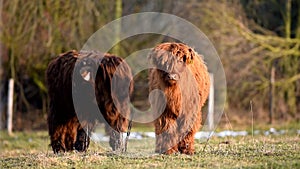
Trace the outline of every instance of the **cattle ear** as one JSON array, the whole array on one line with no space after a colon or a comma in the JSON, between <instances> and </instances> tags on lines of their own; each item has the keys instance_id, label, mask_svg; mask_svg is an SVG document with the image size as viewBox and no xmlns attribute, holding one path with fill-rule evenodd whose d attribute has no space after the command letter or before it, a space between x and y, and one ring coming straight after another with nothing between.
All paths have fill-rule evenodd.
<instances>
[{"instance_id":1,"label":"cattle ear","mask_svg":"<svg viewBox=\"0 0 300 169\"><path fill-rule=\"evenodd\" d=\"M147 57L148 61L150 65L155 65L155 64L157 61L157 51L154 49L152 49L149 53Z\"/></svg>"},{"instance_id":2,"label":"cattle ear","mask_svg":"<svg viewBox=\"0 0 300 169\"><path fill-rule=\"evenodd\" d=\"M80 69L80 74L82 78L86 81L90 82L92 78L92 76L91 78L92 74L90 70L89 70L85 67L84 67Z\"/></svg>"},{"instance_id":3,"label":"cattle ear","mask_svg":"<svg viewBox=\"0 0 300 169\"><path fill-rule=\"evenodd\" d=\"M189 55L186 60L187 65L188 64L192 64L195 56L195 51L194 53L193 49L189 48Z\"/></svg>"},{"instance_id":4,"label":"cattle ear","mask_svg":"<svg viewBox=\"0 0 300 169\"><path fill-rule=\"evenodd\" d=\"M150 51L147 57L148 62L151 64L154 62L151 60L153 60L152 56L152 52L154 51Z\"/></svg>"},{"instance_id":5,"label":"cattle ear","mask_svg":"<svg viewBox=\"0 0 300 169\"><path fill-rule=\"evenodd\" d=\"M81 62L79 71L80 75L83 79L84 80L91 83L94 83L94 72L95 68L93 67L95 67L94 62L90 59L86 58L81 61Z\"/></svg>"}]
</instances>

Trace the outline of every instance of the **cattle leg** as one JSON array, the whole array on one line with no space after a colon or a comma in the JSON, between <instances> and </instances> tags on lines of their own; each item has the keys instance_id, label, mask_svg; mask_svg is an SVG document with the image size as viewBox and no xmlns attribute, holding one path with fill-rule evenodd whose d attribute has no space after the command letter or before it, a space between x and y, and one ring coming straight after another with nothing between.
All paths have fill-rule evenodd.
<instances>
[{"instance_id":1,"label":"cattle leg","mask_svg":"<svg viewBox=\"0 0 300 169\"><path fill-rule=\"evenodd\" d=\"M183 154L193 155L195 151L194 144L194 140L195 132L191 131L179 142L178 147L179 151Z\"/></svg>"},{"instance_id":2,"label":"cattle leg","mask_svg":"<svg viewBox=\"0 0 300 169\"><path fill-rule=\"evenodd\" d=\"M90 137L88 135L84 130L85 129L82 128L78 129L77 134L77 136L75 144L75 149L80 152L86 151L88 149L90 141Z\"/></svg>"},{"instance_id":3,"label":"cattle leg","mask_svg":"<svg viewBox=\"0 0 300 169\"><path fill-rule=\"evenodd\" d=\"M111 147L112 147L113 151L121 150L123 146L123 144L122 139L123 141L122 133L118 132L119 131L112 130L112 133L111 133L109 142Z\"/></svg>"},{"instance_id":4,"label":"cattle leg","mask_svg":"<svg viewBox=\"0 0 300 169\"><path fill-rule=\"evenodd\" d=\"M106 128L106 132L110 137L109 141L109 145L110 145L113 151L117 151L122 149L123 147L123 142L122 142L123 140L122 133L119 132L112 128L108 125L106 125L105 128Z\"/></svg>"},{"instance_id":5,"label":"cattle leg","mask_svg":"<svg viewBox=\"0 0 300 169\"><path fill-rule=\"evenodd\" d=\"M51 146L55 154L64 152L66 151L65 142L65 135L66 127L63 125L62 125L55 127L52 132L51 130L50 132Z\"/></svg>"},{"instance_id":6,"label":"cattle leg","mask_svg":"<svg viewBox=\"0 0 300 169\"><path fill-rule=\"evenodd\" d=\"M178 145L177 132L176 130L177 126L175 122L175 120L171 119L173 120L168 119L168 121L162 121L162 119L158 120L157 120L155 124L156 138L156 145L155 152L157 153L168 154L172 154L178 152ZM164 126L160 125L163 124Z\"/></svg>"},{"instance_id":7,"label":"cattle leg","mask_svg":"<svg viewBox=\"0 0 300 169\"><path fill-rule=\"evenodd\" d=\"M80 152L86 151L88 149L90 142L90 136L91 132L93 129L93 124L89 123L83 123L82 122L83 126L80 125L77 130L77 136L75 144L75 149Z\"/></svg>"},{"instance_id":8,"label":"cattle leg","mask_svg":"<svg viewBox=\"0 0 300 169\"><path fill-rule=\"evenodd\" d=\"M194 137L199 128L200 128L201 124L201 116L197 116L195 119L194 123L191 129L189 130L188 130L187 134L183 136L179 143L179 150L181 153L190 155L194 154L195 150L194 145ZM201 112L197 113L200 114L201 114Z\"/></svg>"}]
</instances>

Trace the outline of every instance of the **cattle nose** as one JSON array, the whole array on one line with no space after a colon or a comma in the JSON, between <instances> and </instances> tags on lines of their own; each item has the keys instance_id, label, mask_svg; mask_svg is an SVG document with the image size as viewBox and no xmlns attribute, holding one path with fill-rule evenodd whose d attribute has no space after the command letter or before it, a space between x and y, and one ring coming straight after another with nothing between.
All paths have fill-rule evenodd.
<instances>
[{"instance_id":1,"label":"cattle nose","mask_svg":"<svg viewBox=\"0 0 300 169\"><path fill-rule=\"evenodd\" d=\"M168 78L171 80L175 80L175 81L179 80L179 78L178 74L172 73L174 74L168 74Z\"/></svg>"}]
</instances>

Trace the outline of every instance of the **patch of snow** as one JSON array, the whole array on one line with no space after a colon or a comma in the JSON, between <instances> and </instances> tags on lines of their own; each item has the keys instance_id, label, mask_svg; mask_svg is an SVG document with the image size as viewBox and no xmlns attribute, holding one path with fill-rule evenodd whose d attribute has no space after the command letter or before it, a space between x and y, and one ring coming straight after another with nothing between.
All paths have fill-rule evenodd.
<instances>
[{"instance_id":1,"label":"patch of snow","mask_svg":"<svg viewBox=\"0 0 300 169\"><path fill-rule=\"evenodd\" d=\"M153 138L155 138L155 133L153 132L144 132L143 134L148 137Z\"/></svg>"},{"instance_id":2,"label":"patch of snow","mask_svg":"<svg viewBox=\"0 0 300 169\"><path fill-rule=\"evenodd\" d=\"M234 136L232 137L241 136L245 136L249 133L246 131L234 131L224 130L226 131L221 131L221 132L214 134L219 137Z\"/></svg>"},{"instance_id":3,"label":"patch of snow","mask_svg":"<svg viewBox=\"0 0 300 169\"><path fill-rule=\"evenodd\" d=\"M270 128L269 132L270 130L270 133L277 133L277 130L274 128Z\"/></svg>"},{"instance_id":4,"label":"patch of snow","mask_svg":"<svg viewBox=\"0 0 300 169\"><path fill-rule=\"evenodd\" d=\"M277 133L281 134L285 134L286 132L286 130L281 130Z\"/></svg>"},{"instance_id":5,"label":"patch of snow","mask_svg":"<svg viewBox=\"0 0 300 169\"><path fill-rule=\"evenodd\" d=\"M197 132L195 135L195 139L200 139L205 138L206 139L212 136L213 134L214 136L214 132L212 131L213 132L208 132L200 131L202 132Z\"/></svg>"},{"instance_id":6,"label":"patch of snow","mask_svg":"<svg viewBox=\"0 0 300 169\"><path fill-rule=\"evenodd\" d=\"M201 131L196 133L195 135L195 139L206 139L212 136L221 137L226 137L230 136L234 137L239 136L245 136L249 134L247 131L236 131L227 130L219 132L209 131ZM130 141L131 139L140 140L144 138L155 138L155 132L131 132L129 137ZM284 134L288 131L284 130L280 130L278 131L274 128L270 128L269 130L265 131L255 130L253 134L257 135L258 134L270 135L271 134L277 135ZM92 140L97 141L101 141L108 142L109 140L109 136L105 135L102 133L92 133L91 138ZM125 139L127 135L127 133L123 133L123 139ZM300 130L297 130L297 134L300 134Z\"/></svg>"},{"instance_id":7,"label":"patch of snow","mask_svg":"<svg viewBox=\"0 0 300 169\"><path fill-rule=\"evenodd\" d=\"M139 139L137 140L143 139L142 133L138 132L131 132L129 138L130 139ZM124 138L128 135L126 134L125 134Z\"/></svg>"},{"instance_id":8,"label":"patch of snow","mask_svg":"<svg viewBox=\"0 0 300 169\"><path fill-rule=\"evenodd\" d=\"M280 130L278 131L274 128L270 128L269 130L264 132L264 135L271 135L269 134L278 135L284 134L288 131L284 130Z\"/></svg>"},{"instance_id":9,"label":"patch of snow","mask_svg":"<svg viewBox=\"0 0 300 169\"><path fill-rule=\"evenodd\" d=\"M261 133L261 131L259 130L255 130L254 133L254 135L257 135Z\"/></svg>"},{"instance_id":10,"label":"patch of snow","mask_svg":"<svg viewBox=\"0 0 300 169\"><path fill-rule=\"evenodd\" d=\"M109 141L109 137L104 135L105 134L99 133L91 133L91 139L95 141L103 141L108 142Z\"/></svg>"}]
</instances>

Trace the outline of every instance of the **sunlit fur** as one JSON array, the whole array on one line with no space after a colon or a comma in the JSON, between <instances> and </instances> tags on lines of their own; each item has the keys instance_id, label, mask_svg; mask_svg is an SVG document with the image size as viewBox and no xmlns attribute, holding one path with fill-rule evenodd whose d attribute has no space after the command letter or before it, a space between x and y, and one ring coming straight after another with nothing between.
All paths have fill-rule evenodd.
<instances>
[{"instance_id":1,"label":"sunlit fur","mask_svg":"<svg viewBox=\"0 0 300 169\"><path fill-rule=\"evenodd\" d=\"M196 53L193 49L186 45L181 43L164 43L155 47L150 53L148 57L151 64L156 67L149 70L149 92L155 89L163 90L166 100L166 106L161 115L155 120L156 146L155 152L159 153L170 154L178 152L185 154L193 154L195 150L194 145L194 138L195 134L201 126L202 116L201 110L207 99L209 91L210 82L207 68L200 55ZM154 115L157 117L157 114L162 106L163 98L158 95L155 99L150 100ZM174 80L167 78L169 73L173 74L175 73L178 77Z\"/></svg>"},{"instance_id":2,"label":"sunlit fur","mask_svg":"<svg viewBox=\"0 0 300 169\"><path fill-rule=\"evenodd\" d=\"M90 141L88 135L94 127L96 119L101 122L105 121L109 125L106 125L106 130L110 136L110 144L113 150L120 148L120 132L126 131L128 123L126 118L123 116L129 116L129 107L124 103L128 101L129 96L124 96L123 100L118 100L115 105L113 101L113 95L111 92L111 83L112 77L116 70L116 67L122 63L121 73L119 73L117 78L131 80L132 78L131 71L128 65L120 58L112 55L92 52L86 52L82 53L72 50L55 57L49 64L46 72L48 92L50 101L50 106L48 116L48 121L49 133L51 141L51 145L54 153L69 151L73 150L82 151L86 151ZM97 77L89 82L85 80L81 77L80 71L75 68L80 67L81 61L87 61L93 72L93 77ZM76 101L80 102L73 104L72 93L72 87L73 89L73 93L80 93L80 98ZM101 111L101 115L97 114L98 110L91 109L91 107L95 107ZM128 88L130 94L132 91L132 83L130 83L129 90ZM124 105L120 111L119 105ZM75 112L74 106L78 106L75 109L79 112ZM84 129L89 129L87 134ZM79 66L74 66L79 63Z\"/></svg>"}]
</instances>

